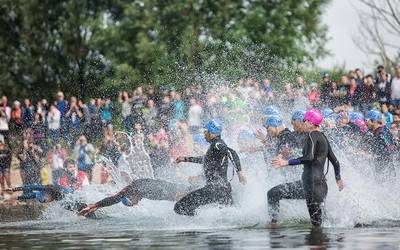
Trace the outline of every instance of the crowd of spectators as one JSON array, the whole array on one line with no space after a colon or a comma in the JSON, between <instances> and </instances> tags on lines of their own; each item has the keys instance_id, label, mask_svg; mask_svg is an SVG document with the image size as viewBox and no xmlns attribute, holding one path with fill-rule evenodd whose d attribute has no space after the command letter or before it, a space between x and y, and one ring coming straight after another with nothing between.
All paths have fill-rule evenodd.
<instances>
[{"instance_id":1,"label":"crowd of spectators","mask_svg":"<svg viewBox=\"0 0 400 250\"><path fill-rule=\"evenodd\" d=\"M120 129L134 136L140 136L150 157L154 170L171 167L170 161L178 156L200 153L205 143L202 134L203 121L217 117L221 117L226 125L234 127L236 124L261 125L260 114L265 106L273 104L285 107L288 113L299 107L315 107L321 109L329 107L338 112L360 111L364 113L373 108L380 110L384 116L386 124L397 140L400 121L400 65L396 68L392 75L379 65L375 74L365 75L361 69L356 69L341 76L338 82L332 79L328 73L323 73L321 83L310 83L300 75L292 82L286 82L283 89L276 87L283 84L266 79L242 79L235 84L212 87L202 84L187 87L179 91L162 86L158 90L150 85L137 87L134 91L122 91L117 98L92 98L85 100L72 96L67 100L61 91L57 93L54 101L40 100L35 104L28 98L11 102L4 95L0 101L0 177L2 190L7 186L11 186L10 173L11 162L15 162L19 167L21 179L24 184L29 183L59 182L63 177L69 164L64 163L69 159L73 159L79 171L85 173L91 183L93 168L96 164L96 156L100 154L107 157L116 164L124 146L115 139L115 121L122 121ZM45 170L51 169L51 182Z\"/></svg>"}]
</instances>

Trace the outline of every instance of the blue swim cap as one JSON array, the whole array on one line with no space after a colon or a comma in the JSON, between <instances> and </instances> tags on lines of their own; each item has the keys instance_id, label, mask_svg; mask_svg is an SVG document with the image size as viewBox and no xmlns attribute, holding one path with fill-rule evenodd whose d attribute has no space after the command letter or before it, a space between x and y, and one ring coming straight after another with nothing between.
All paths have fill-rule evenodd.
<instances>
[{"instance_id":1,"label":"blue swim cap","mask_svg":"<svg viewBox=\"0 0 400 250\"><path fill-rule=\"evenodd\" d=\"M349 115L348 115L350 122L355 123L353 122L357 119L364 120L364 115L360 112L349 112Z\"/></svg>"},{"instance_id":2,"label":"blue swim cap","mask_svg":"<svg viewBox=\"0 0 400 250\"><path fill-rule=\"evenodd\" d=\"M382 113L379 111L375 109L371 109L373 110L368 111L366 115L366 120L369 120L377 122L378 121L382 121Z\"/></svg>"},{"instance_id":3,"label":"blue swim cap","mask_svg":"<svg viewBox=\"0 0 400 250\"><path fill-rule=\"evenodd\" d=\"M323 116L325 118L333 114L335 112L330 108L327 108L323 109L321 113Z\"/></svg>"},{"instance_id":4,"label":"blue swim cap","mask_svg":"<svg viewBox=\"0 0 400 250\"><path fill-rule=\"evenodd\" d=\"M283 126L283 122L281 118L278 116L272 116L268 118L267 118L264 124L264 125L266 128L270 127L274 127L274 128L278 127Z\"/></svg>"},{"instance_id":5,"label":"blue swim cap","mask_svg":"<svg viewBox=\"0 0 400 250\"><path fill-rule=\"evenodd\" d=\"M292 121L298 121L303 122L304 120L304 115L306 111L304 110L297 110L293 112L292 116L291 120L292 118Z\"/></svg>"},{"instance_id":6,"label":"blue swim cap","mask_svg":"<svg viewBox=\"0 0 400 250\"><path fill-rule=\"evenodd\" d=\"M213 120L207 122L204 126L205 129L210 133L217 136L220 136L222 131L222 126L221 122L217 121L217 119L213 119Z\"/></svg>"},{"instance_id":7,"label":"blue swim cap","mask_svg":"<svg viewBox=\"0 0 400 250\"><path fill-rule=\"evenodd\" d=\"M131 201L128 197L124 196L126 197L123 197L121 201L123 205L130 207L133 206L132 202Z\"/></svg>"},{"instance_id":8,"label":"blue swim cap","mask_svg":"<svg viewBox=\"0 0 400 250\"><path fill-rule=\"evenodd\" d=\"M263 114L269 116L276 115L280 115L279 111L277 107L270 105L272 106L268 106L264 109Z\"/></svg>"},{"instance_id":9,"label":"blue swim cap","mask_svg":"<svg viewBox=\"0 0 400 250\"><path fill-rule=\"evenodd\" d=\"M204 136L205 135L200 133L195 135L194 135L193 139L195 143L202 145L204 145L208 144L208 143L205 138Z\"/></svg>"},{"instance_id":10,"label":"blue swim cap","mask_svg":"<svg viewBox=\"0 0 400 250\"><path fill-rule=\"evenodd\" d=\"M45 201L45 196L44 192L38 191L39 192L35 192L35 199L41 203L44 203Z\"/></svg>"},{"instance_id":11,"label":"blue swim cap","mask_svg":"<svg viewBox=\"0 0 400 250\"><path fill-rule=\"evenodd\" d=\"M254 134L250 131L244 129L239 132L238 139L246 141L251 141L255 139L255 138Z\"/></svg>"}]
</instances>

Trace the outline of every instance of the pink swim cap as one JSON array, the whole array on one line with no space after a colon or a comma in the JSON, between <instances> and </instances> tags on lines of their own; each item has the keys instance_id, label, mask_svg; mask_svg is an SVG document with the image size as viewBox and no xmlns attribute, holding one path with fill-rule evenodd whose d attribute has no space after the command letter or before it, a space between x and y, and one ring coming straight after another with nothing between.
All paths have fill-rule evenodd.
<instances>
[{"instance_id":1,"label":"pink swim cap","mask_svg":"<svg viewBox=\"0 0 400 250\"><path fill-rule=\"evenodd\" d=\"M304 120L311 122L313 125L317 126L321 125L320 124L323 120L324 119L322 114L321 114L319 110L315 109L310 109L312 110L307 111L304 116Z\"/></svg>"},{"instance_id":2,"label":"pink swim cap","mask_svg":"<svg viewBox=\"0 0 400 250\"><path fill-rule=\"evenodd\" d=\"M358 118L354 121L354 124L358 126L361 132L363 133L367 132L368 128L366 123L362 120Z\"/></svg>"}]
</instances>

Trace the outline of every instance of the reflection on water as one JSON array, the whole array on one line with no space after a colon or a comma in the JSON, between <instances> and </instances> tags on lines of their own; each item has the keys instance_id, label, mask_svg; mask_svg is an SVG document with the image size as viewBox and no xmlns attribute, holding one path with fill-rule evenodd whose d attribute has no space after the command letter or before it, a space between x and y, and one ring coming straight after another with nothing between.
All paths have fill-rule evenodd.
<instances>
[{"instance_id":1,"label":"reflection on water","mask_svg":"<svg viewBox=\"0 0 400 250\"><path fill-rule=\"evenodd\" d=\"M219 249L270 249L274 248L287 249L299 248L312 249L399 249L400 243L400 227L380 228L359 228L349 229L327 228L314 228L306 226L294 226L271 229L258 228L252 229L196 230L174 231L176 230L139 231L134 228L128 228L126 224L121 227L114 227L110 228L106 226L110 221L106 219L100 221L82 222L72 223L72 230L70 223L49 225L49 222L39 221L21 225L17 223L4 224L0 226L0 249L7 249L14 248L19 249L44 248L93 249L105 248L112 249L128 248L141 249L192 249L196 248ZM66 229L69 224L69 230Z\"/></svg>"}]
</instances>

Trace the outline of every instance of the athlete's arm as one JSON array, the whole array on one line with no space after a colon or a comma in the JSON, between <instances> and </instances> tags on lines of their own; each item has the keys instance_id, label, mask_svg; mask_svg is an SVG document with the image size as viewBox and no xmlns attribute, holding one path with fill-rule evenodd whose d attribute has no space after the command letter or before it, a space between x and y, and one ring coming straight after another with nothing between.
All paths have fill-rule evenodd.
<instances>
[{"instance_id":1,"label":"athlete's arm","mask_svg":"<svg viewBox=\"0 0 400 250\"><path fill-rule=\"evenodd\" d=\"M315 140L312 135L312 133L308 133L308 137L306 141L305 152L304 150L305 154L303 156L296 159L292 159L288 161L288 165L297 165L310 163L314 158L315 152Z\"/></svg>"},{"instance_id":2,"label":"athlete's arm","mask_svg":"<svg viewBox=\"0 0 400 250\"><path fill-rule=\"evenodd\" d=\"M228 147L228 153L231 155L229 156L232 161L232 163L234 164L234 168L235 167L237 172L243 171L242 170L242 169L239 156L236 151L231 148Z\"/></svg>"},{"instance_id":3,"label":"athlete's arm","mask_svg":"<svg viewBox=\"0 0 400 250\"><path fill-rule=\"evenodd\" d=\"M102 200L96 203L95 204L95 205L97 208L111 206L120 202L131 190L130 185L129 185L116 194L112 196L105 198Z\"/></svg>"},{"instance_id":4,"label":"athlete's arm","mask_svg":"<svg viewBox=\"0 0 400 250\"><path fill-rule=\"evenodd\" d=\"M29 184L22 186L13 188L12 191L14 192L21 191L25 192L38 191L44 191L48 189L48 187L40 184Z\"/></svg>"},{"instance_id":5,"label":"athlete's arm","mask_svg":"<svg viewBox=\"0 0 400 250\"><path fill-rule=\"evenodd\" d=\"M341 180L340 171L340 164L332 150L330 144L328 144L328 159L332 164L334 168L335 176L336 181L337 181Z\"/></svg>"},{"instance_id":6,"label":"athlete's arm","mask_svg":"<svg viewBox=\"0 0 400 250\"><path fill-rule=\"evenodd\" d=\"M183 157L182 156L178 157L175 161L175 163L186 162L197 163L202 164L204 159L204 156L192 157Z\"/></svg>"}]
</instances>

